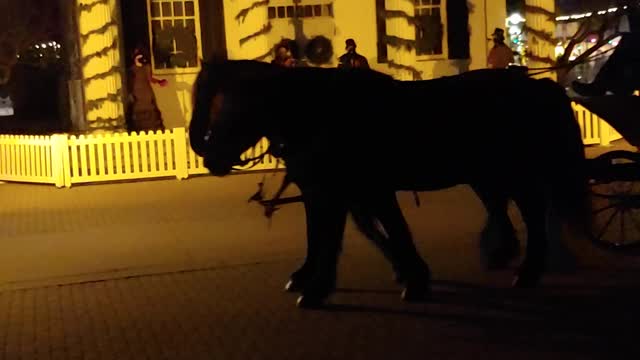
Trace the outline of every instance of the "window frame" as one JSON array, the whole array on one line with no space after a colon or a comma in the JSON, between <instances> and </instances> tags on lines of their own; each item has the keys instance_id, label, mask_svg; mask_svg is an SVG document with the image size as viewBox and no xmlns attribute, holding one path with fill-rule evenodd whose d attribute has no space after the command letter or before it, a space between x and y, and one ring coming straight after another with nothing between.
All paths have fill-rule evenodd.
<instances>
[{"instance_id":1,"label":"window frame","mask_svg":"<svg viewBox=\"0 0 640 360\"><path fill-rule=\"evenodd\" d=\"M448 59L448 31L447 8L447 0L440 0L440 5L422 5L413 4L414 8L414 15L417 19L418 14L418 10L428 8L433 8L440 7L440 17L442 29L442 35L441 39L442 49L442 53L438 54L425 54L419 55L416 49L416 60L419 61L444 60ZM418 40L416 37L416 43Z\"/></svg>"},{"instance_id":2,"label":"window frame","mask_svg":"<svg viewBox=\"0 0 640 360\"><path fill-rule=\"evenodd\" d=\"M147 0L148 35L150 47L150 60L151 70L153 74L164 75L189 74L194 73L198 73L201 69L200 59L202 59L202 45L200 17L200 0ZM173 2L182 2L184 10L184 4L188 1L194 2L194 14L193 16L195 30L196 44L196 61L197 63L195 67L178 67L161 69L163 68L156 68L153 33L153 28L152 24L153 20L158 20L162 23L165 20L172 20L181 19L185 20L193 18L192 17L184 15L179 17L172 16L168 17L161 16L159 17L153 17L151 9L153 3L158 3L162 9L162 3L169 3L173 7ZM175 46L175 39L174 41L174 48Z\"/></svg>"}]
</instances>

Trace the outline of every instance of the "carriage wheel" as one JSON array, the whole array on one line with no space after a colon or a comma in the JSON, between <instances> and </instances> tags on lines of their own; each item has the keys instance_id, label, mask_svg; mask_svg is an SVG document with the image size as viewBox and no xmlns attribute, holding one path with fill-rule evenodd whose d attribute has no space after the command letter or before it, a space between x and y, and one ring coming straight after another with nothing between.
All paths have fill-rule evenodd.
<instances>
[{"instance_id":1,"label":"carriage wheel","mask_svg":"<svg viewBox=\"0 0 640 360\"><path fill-rule=\"evenodd\" d=\"M606 153L597 158L601 165L606 164L601 172L600 180L591 180L591 193L593 221L591 232L591 238L599 246L612 250L629 251L633 249L640 249L640 181L633 176L626 176L627 171L616 171L623 167L634 170L638 165L638 154L631 153L626 151L616 151Z\"/></svg>"}]
</instances>

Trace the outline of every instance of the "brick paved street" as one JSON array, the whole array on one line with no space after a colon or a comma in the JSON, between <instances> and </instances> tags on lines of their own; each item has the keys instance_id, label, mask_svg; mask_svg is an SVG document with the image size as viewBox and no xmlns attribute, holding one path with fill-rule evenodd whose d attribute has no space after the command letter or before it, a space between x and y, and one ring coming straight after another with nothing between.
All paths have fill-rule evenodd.
<instances>
[{"instance_id":1,"label":"brick paved street","mask_svg":"<svg viewBox=\"0 0 640 360\"><path fill-rule=\"evenodd\" d=\"M301 205L283 207L269 225L257 206L246 202L262 175L253 174L222 179L204 177L180 181L173 180L85 186L61 189L45 186L0 184L4 205L0 212L0 234L4 249L0 256L0 359L389 359L393 357L415 359L637 359L640 322L637 258L606 255L583 240L573 240L570 247L577 249L582 266L573 274L547 276L541 289L526 291L509 290L511 272L485 272L480 265L476 243L483 218L482 207L465 186L421 195L422 206L417 209L410 194L399 195L420 249L434 269L434 300L427 304L404 304L399 297L399 289L391 280L390 267L349 223L340 270L339 290L326 311L302 311L294 307L295 295L281 291L288 275L299 263L304 250L304 223Z\"/></svg>"}]
</instances>

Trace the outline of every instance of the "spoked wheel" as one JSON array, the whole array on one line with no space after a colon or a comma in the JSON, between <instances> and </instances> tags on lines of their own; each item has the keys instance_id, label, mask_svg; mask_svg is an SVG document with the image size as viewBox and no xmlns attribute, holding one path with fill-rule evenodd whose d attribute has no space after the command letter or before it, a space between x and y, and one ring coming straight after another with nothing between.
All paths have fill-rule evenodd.
<instances>
[{"instance_id":1,"label":"spoked wheel","mask_svg":"<svg viewBox=\"0 0 640 360\"><path fill-rule=\"evenodd\" d=\"M640 160L640 155L626 151L614 151L602 155L594 160L592 170L594 174L591 184L592 206L593 221L591 233L592 240L598 245L607 249L627 252L632 250L636 251L640 249Z\"/></svg>"}]
</instances>

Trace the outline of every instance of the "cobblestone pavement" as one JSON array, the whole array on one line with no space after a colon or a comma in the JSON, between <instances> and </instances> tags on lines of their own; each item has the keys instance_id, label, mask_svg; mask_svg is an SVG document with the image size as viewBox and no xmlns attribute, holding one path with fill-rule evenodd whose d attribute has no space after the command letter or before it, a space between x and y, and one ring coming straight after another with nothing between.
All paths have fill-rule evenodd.
<instances>
[{"instance_id":1,"label":"cobblestone pavement","mask_svg":"<svg viewBox=\"0 0 640 360\"><path fill-rule=\"evenodd\" d=\"M483 218L482 208L465 187L421 195L422 207L416 207L410 194L399 195L419 248L434 269L434 299L426 304L403 304L398 287L391 281L391 270L384 260L349 224L340 266L339 290L324 311L303 311L295 308L295 295L281 291L289 273L299 265L304 249L304 223L301 205L283 207L269 225L257 207L245 202L262 175L244 175L224 180L206 177L192 179L82 186L66 189L30 185L2 184L0 190L4 203L0 213L0 240L4 246L0 258L0 359L391 359L636 359L640 354L637 347L640 324L637 257L607 255L576 239L570 244L582 261L575 273L548 275L540 289L525 291L509 289L512 271L485 272L479 263L476 242Z\"/></svg>"},{"instance_id":2,"label":"cobblestone pavement","mask_svg":"<svg viewBox=\"0 0 640 360\"><path fill-rule=\"evenodd\" d=\"M350 268L356 271L343 271L341 287L326 311L303 311L294 307L295 295L281 292L283 280L296 262L264 263L41 288L11 291L0 294L0 359L387 359L391 358L432 359L633 359L638 336L638 294L629 287L609 287L600 283L568 286L559 279L539 291L521 292L493 286L451 282L436 282L434 300L428 304L405 304L400 301L398 289L391 285L386 271L360 271L373 264L366 259L352 256Z\"/></svg>"}]
</instances>

